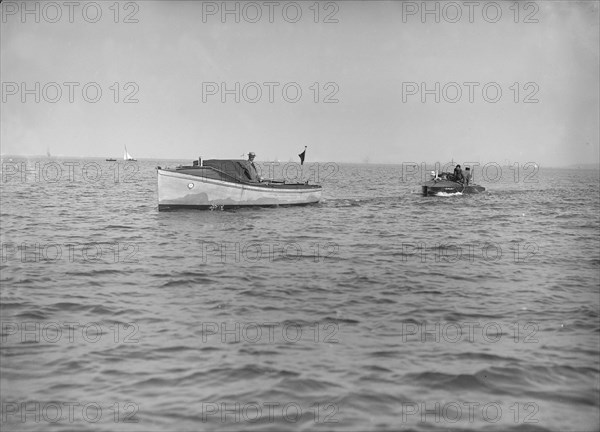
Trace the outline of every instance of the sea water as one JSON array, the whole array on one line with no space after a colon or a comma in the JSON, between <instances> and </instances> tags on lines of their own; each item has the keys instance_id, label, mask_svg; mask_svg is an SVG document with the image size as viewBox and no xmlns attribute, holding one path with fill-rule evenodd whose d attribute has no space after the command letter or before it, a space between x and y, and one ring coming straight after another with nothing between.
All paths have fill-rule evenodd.
<instances>
[{"instance_id":1,"label":"sea water","mask_svg":"<svg viewBox=\"0 0 600 432\"><path fill-rule=\"evenodd\" d=\"M504 167L500 176L475 170L475 181L487 188L484 194L423 198L419 183L426 175L399 165L308 164L302 167L277 166L272 174L317 179L324 187L322 202L311 206L210 211L157 212L156 167L190 161L107 162L99 159L3 159L1 184L1 376L2 430L97 430L142 431L227 430L393 430L590 431L599 429L599 291L600 271L599 174L598 170Z\"/></svg>"}]
</instances>

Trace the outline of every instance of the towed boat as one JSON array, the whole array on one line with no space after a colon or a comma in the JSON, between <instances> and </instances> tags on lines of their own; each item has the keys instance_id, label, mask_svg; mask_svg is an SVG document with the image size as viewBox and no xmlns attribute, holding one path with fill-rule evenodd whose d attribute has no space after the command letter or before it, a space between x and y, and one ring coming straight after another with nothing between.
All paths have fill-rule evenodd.
<instances>
[{"instance_id":1,"label":"towed boat","mask_svg":"<svg viewBox=\"0 0 600 432\"><path fill-rule=\"evenodd\" d=\"M304 183L290 183L283 181L268 180L260 181L251 162L246 160L225 159L203 160L195 161L193 166L181 166L174 168L165 168L157 167L158 187L158 211L182 208L206 209L259 206L302 205L316 203L321 199L322 189L320 185Z\"/></svg>"},{"instance_id":2,"label":"towed boat","mask_svg":"<svg viewBox=\"0 0 600 432\"><path fill-rule=\"evenodd\" d=\"M431 174L432 179L422 184L422 192L423 196L432 196L440 194L454 194L458 193L465 194L477 194L485 191L484 187L474 184L467 184L453 180L451 174L447 173L442 173L439 178L434 171Z\"/></svg>"}]
</instances>

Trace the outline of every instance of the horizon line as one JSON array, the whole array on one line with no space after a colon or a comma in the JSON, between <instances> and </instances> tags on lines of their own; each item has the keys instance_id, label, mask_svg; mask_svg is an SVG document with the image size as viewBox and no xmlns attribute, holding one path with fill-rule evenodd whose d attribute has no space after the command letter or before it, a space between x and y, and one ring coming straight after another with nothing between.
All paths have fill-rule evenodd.
<instances>
[{"instance_id":1,"label":"horizon line","mask_svg":"<svg viewBox=\"0 0 600 432\"><path fill-rule=\"evenodd\" d=\"M427 166L433 166L440 163L443 166L453 164L457 162L451 161L444 163L437 161L433 162L427 161L416 162L412 161L394 162L380 162L366 161L344 162L329 160L316 160L305 162L305 164L316 163L331 163L361 165L396 165L401 166L404 164L415 164L420 165L424 163ZM1 159L16 157L17 158L34 158L47 159L62 158L91 159L101 159L106 161L107 156L91 156L55 155L50 156L42 154L35 155L27 154L0 154ZM566 168L583 167L591 169L600 169L600 163L591 163L587 162L564 164L566 165L545 165L532 161L522 162L522 164L533 163L539 167L550 168ZM197 160L188 158L144 157L136 157L136 161L144 160L148 161L165 160L171 161L188 160ZM468 162L458 162L464 164L475 164L482 166L491 163L496 163L500 166L505 167L513 166L514 164L499 163L494 161L490 161L483 163L479 161L472 161ZM258 162L287 164L288 163L295 163L299 164L301 162L290 160L286 161L276 160L257 160ZM125 161L120 157L108 157L120 161ZM244 159L242 158L223 158L224 160L229 159Z\"/></svg>"}]
</instances>

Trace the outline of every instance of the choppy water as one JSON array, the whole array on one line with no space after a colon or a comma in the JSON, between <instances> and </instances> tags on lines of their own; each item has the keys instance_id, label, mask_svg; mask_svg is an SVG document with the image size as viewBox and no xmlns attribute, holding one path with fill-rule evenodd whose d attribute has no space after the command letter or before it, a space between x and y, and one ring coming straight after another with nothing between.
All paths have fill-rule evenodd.
<instances>
[{"instance_id":1,"label":"choppy water","mask_svg":"<svg viewBox=\"0 0 600 432\"><path fill-rule=\"evenodd\" d=\"M165 161L142 161L132 165L98 160L31 160L26 161L29 172L22 178L20 160L3 163L1 190L2 285L0 293L2 430L383 430L593 431L599 428L599 185L599 171L542 169L531 177L505 168L498 182L484 182L480 171L474 176L488 191L478 196L421 197L417 179L405 179L401 166L355 165L305 167L305 174L318 172L325 188L323 202L315 206L227 211L157 212L155 166ZM99 166L103 176L95 182Z\"/></svg>"}]
</instances>

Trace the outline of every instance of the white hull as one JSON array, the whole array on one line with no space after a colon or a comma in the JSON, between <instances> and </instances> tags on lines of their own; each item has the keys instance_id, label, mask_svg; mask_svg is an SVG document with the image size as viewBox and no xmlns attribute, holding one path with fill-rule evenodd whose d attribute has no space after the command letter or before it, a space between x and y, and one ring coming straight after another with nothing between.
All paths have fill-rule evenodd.
<instances>
[{"instance_id":1,"label":"white hull","mask_svg":"<svg viewBox=\"0 0 600 432\"><path fill-rule=\"evenodd\" d=\"M207 208L217 206L260 206L283 205L298 205L316 203L321 199L322 188L271 188L230 182L175 172L168 170L158 169L158 199L159 209L171 207L186 207Z\"/></svg>"}]
</instances>

